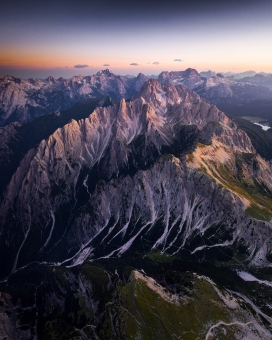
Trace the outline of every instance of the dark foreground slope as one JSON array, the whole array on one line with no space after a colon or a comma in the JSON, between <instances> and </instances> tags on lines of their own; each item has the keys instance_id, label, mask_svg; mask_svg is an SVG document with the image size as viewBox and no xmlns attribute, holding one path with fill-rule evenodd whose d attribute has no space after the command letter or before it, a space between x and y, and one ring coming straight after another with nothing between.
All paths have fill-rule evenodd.
<instances>
[{"instance_id":1,"label":"dark foreground slope","mask_svg":"<svg viewBox=\"0 0 272 340\"><path fill-rule=\"evenodd\" d=\"M261 293L257 283L245 283L233 272L225 268L225 277L218 275L216 283L204 274L212 275L212 272L221 272L217 266L202 265L154 254L143 259L135 258L124 261L104 261L116 272L108 271L96 263L86 262L82 265L72 268L39 265L30 267L11 276L6 287L2 284L0 289L5 289L0 298L0 334L1 338L16 339L86 339L170 339L178 338L187 339L271 339L270 327L272 319L255 305L262 300L262 295L267 294L266 304L271 304L271 288L264 286ZM125 262L145 268L140 271L126 265ZM252 289L258 292L253 297L255 304L248 297L252 298ZM185 269L197 270L198 274Z\"/></svg>"},{"instance_id":2,"label":"dark foreground slope","mask_svg":"<svg viewBox=\"0 0 272 340\"><path fill-rule=\"evenodd\" d=\"M0 251L3 303L2 313L11 316L5 327L13 332L13 337L56 339L124 339L133 338L156 339L160 333L163 340L181 337L185 339L241 339L270 339L271 312L270 308L271 240L272 195L271 166L257 154L248 136L223 113L183 85L161 84L153 80L146 82L134 100L107 107L98 107L88 118L71 121L26 153L10 180L1 202ZM253 278L247 272L255 274L256 295L245 281Z\"/></svg>"}]
</instances>

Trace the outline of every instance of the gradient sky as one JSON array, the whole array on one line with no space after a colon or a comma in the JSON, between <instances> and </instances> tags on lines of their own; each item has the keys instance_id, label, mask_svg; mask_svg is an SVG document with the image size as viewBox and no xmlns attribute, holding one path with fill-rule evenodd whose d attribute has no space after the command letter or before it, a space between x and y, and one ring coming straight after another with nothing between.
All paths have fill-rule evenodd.
<instances>
[{"instance_id":1,"label":"gradient sky","mask_svg":"<svg viewBox=\"0 0 272 340\"><path fill-rule=\"evenodd\" d=\"M163 1L105 0L94 1L88 0L23 0L10 0L1 5L0 38L0 75L10 74L24 78L33 77L47 77L48 75L68 77L79 74L89 75L106 68L120 74L158 74L164 70L183 70L189 67L195 68L199 71L206 70L241 72L250 69L272 73L272 0L252 0L195 0L187 1L167 0ZM90 65L85 68L75 68L74 65ZM173 61L179 58L183 61Z\"/></svg>"}]
</instances>

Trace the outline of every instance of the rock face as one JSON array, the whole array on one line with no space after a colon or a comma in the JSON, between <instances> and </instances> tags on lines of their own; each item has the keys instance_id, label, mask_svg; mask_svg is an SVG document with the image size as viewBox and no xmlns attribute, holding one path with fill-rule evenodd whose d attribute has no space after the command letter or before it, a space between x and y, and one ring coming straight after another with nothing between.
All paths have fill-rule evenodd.
<instances>
[{"instance_id":1,"label":"rock face","mask_svg":"<svg viewBox=\"0 0 272 340\"><path fill-rule=\"evenodd\" d=\"M98 108L86 119L77 121L73 120L62 128L57 129L47 140L43 140L36 149L29 150L11 179L1 203L1 252L10 254L1 265L4 273L13 272L35 259L75 265L89 258L120 256L136 249L156 249L173 255L188 249L192 254L215 247L230 247L239 242L244 244L247 250L246 261L264 266L271 251L271 225L251 218L244 213L246 209L258 219L271 220L271 200L269 194L272 186L270 165L257 155L247 135L219 110L182 85L175 86L169 82L163 85L152 79L144 84L135 99L129 103L123 100L117 105L106 108ZM255 195L265 195L263 199L258 201ZM256 189L256 182L262 189Z\"/></svg>"},{"instance_id":2,"label":"rock face","mask_svg":"<svg viewBox=\"0 0 272 340\"><path fill-rule=\"evenodd\" d=\"M62 111L56 111L51 114L40 116L33 121L27 124L22 124L15 122L0 128L0 166L1 170L0 175L0 199L1 201L3 192L20 163L22 159L29 150L29 149L37 147L42 140L48 138L57 129L67 124L72 118L77 120L88 117L96 107L104 107L113 105L112 100L108 97L100 99L93 98L79 102L69 109Z\"/></svg>"},{"instance_id":3,"label":"rock face","mask_svg":"<svg viewBox=\"0 0 272 340\"><path fill-rule=\"evenodd\" d=\"M67 80L62 78L56 79L49 77L45 80L37 79L32 79L24 80L8 75L4 77L0 78L0 126L16 120L22 123L28 122L41 115L50 113L56 110L62 110L70 107L80 100L84 100L90 98L109 96L116 101L122 98L129 98L137 93L142 85L148 79L143 74L139 74L136 78L131 78L115 75L107 69L97 73L96 75L84 77L82 76L75 76Z\"/></svg>"}]
</instances>

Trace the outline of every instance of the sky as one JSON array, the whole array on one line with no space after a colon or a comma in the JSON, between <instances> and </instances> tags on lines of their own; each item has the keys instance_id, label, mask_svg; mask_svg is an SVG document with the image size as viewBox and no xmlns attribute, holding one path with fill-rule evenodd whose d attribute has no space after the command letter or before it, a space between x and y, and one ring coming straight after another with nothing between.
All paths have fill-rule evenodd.
<instances>
[{"instance_id":1,"label":"sky","mask_svg":"<svg viewBox=\"0 0 272 340\"><path fill-rule=\"evenodd\" d=\"M190 0L167 0L161 1L151 0L71 0L10 0L1 4L0 37L0 76L8 74L24 78L35 77L45 78L50 75L57 77L70 77L74 75L91 75L102 69L108 68L116 74L129 74L136 75L141 72L147 75L156 75L163 71L171 71L184 70L190 67L203 71L210 69L219 72L237 72L252 70L272 73L272 0L266 0Z\"/></svg>"}]
</instances>

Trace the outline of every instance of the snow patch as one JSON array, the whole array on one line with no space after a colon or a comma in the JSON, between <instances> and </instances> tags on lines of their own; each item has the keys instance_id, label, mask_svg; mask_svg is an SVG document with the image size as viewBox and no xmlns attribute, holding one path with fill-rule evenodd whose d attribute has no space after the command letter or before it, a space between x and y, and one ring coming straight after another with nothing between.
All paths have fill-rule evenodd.
<instances>
[{"instance_id":1,"label":"snow patch","mask_svg":"<svg viewBox=\"0 0 272 340\"><path fill-rule=\"evenodd\" d=\"M272 282L270 281L264 280L260 280L251 274L247 272L241 271L237 271L237 275L245 281L250 282L258 282L258 283L266 285L272 287Z\"/></svg>"},{"instance_id":2,"label":"snow patch","mask_svg":"<svg viewBox=\"0 0 272 340\"><path fill-rule=\"evenodd\" d=\"M264 131L266 131L270 129L272 127L258 123L253 123L256 125L261 126Z\"/></svg>"}]
</instances>

